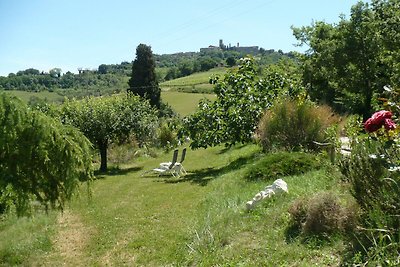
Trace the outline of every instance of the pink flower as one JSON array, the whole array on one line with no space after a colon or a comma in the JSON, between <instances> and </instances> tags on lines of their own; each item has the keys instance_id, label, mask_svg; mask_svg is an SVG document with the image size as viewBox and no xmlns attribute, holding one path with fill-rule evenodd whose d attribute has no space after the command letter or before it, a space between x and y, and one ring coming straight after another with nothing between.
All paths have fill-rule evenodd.
<instances>
[{"instance_id":1,"label":"pink flower","mask_svg":"<svg viewBox=\"0 0 400 267\"><path fill-rule=\"evenodd\" d=\"M391 120L392 114L390 111L382 110L373 114L371 118L370 118L364 123L364 127L367 132L374 132L381 128L384 125L386 130L392 130L396 128L396 127L395 123Z\"/></svg>"}]
</instances>

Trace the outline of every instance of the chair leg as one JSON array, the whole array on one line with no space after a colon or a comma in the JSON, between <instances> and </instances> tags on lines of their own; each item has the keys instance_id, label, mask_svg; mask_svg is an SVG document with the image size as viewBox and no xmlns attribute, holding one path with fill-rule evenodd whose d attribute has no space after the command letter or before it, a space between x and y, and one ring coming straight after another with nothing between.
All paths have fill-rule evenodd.
<instances>
[{"instance_id":1,"label":"chair leg","mask_svg":"<svg viewBox=\"0 0 400 267\"><path fill-rule=\"evenodd\" d=\"M181 173L186 174L187 174L187 173L183 166L181 164Z\"/></svg>"}]
</instances>

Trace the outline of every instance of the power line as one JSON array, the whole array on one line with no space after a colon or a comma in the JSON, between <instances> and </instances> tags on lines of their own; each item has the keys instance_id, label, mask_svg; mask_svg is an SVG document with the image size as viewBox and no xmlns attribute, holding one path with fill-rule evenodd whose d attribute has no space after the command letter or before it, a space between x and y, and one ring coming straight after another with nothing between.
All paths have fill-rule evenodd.
<instances>
[{"instance_id":1,"label":"power line","mask_svg":"<svg viewBox=\"0 0 400 267\"><path fill-rule=\"evenodd\" d=\"M188 34L184 35L186 36L179 37L169 41L158 43L161 45L166 45L173 44L179 41L189 38L189 37L199 33L216 26L222 23L244 15L257 10L264 6L268 5L276 1L277 0L269 0L271 1L266 1L258 5L240 12L233 15L217 21L217 22L208 25L200 29L195 31L193 30ZM240 3L245 2L247 1L237 1L236 4L237 5ZM201 20L204 21L206 17L210 17L208 16L201 18ZM187 26L197 23L188 23ZM224 7L219 7L221 8L219 8L215 10L220 10ZM229 7L232 8L236 5L233 5ZM170 34L167 36L169 37L172 35ZM188 27L184 26L183 29ZM218 12L214 12L212 13L216 13Z\"/></svg>"},{"instance_id":2,"label":"power line","mask_svg":"<svg viewBox=\"0 0 400 267\"><path fill-rule=\"evenodd\" d=\"M175 35L180 32L183 32L193 26L198 24L202 24L208 19L217 15L221 13L225 13L231 9L249 1L243 0L236 0L223 5L205 12L202 13L206 15L200 15L181 24L175 27L173 27L151 38L152 39L156 39L160 44L160 40L165 39L167 39L171 37L171 35ZM172 43L169 41L161 42L161 44L166 43Z\"/></svg>"}]
</instances>

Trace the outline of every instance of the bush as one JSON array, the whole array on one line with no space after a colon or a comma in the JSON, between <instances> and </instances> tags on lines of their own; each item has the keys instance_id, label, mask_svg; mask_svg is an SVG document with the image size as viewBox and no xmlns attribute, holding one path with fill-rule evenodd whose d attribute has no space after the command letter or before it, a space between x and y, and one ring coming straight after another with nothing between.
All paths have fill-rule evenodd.
<instances>
[{"instance_id":1,"label":"bush","mask_svg":"<svg viewBox=\"0 0 400 267\"><path fill-rule=\"evenodd\" d=\"M245 175L246 179L251 180L273 180L277 179L281 177L293 175L298 175L321 167L321 163L316 156L311 154L300 152L276 152L278 153L268 154L260 160L251 166Z\"/></svg>"},{"instance_id":2,"label":"bush","mask_svg":"<svg viewBox=\"0 0 400 267\"><path fill-rule=\"evenodd\" d=\"M325 106L316 106L309 102L290 101L285 103L277 103L270 109L266 111L259 123L257 133L257 138L265 151L270 151L274 149L281 149L298 151L303 148L309 150L316 150L317 146L313 141L323 142L325 138L325 130L333 124L339 121L337 116L333 113L329 107Z\"/></svg>"},{"instance_id":3,"label":"bush","mask_svg":"<svg viewBox=\"0 0 400 267\"><path fill-rule=\"evenodd\" d=\"M108 155L108 160L109 162L117 165L117 166L121 164L130 162L136 158L139 157L140 153L139 143L137 141L134 135L132 135L128 138L127 138L121 142L111 144L109 148Z\"/></svg>"},{"instance_id":4,"label":"bush","mask_svg":"<svg viewBox=\"0 0 400 267\"><path fill-rule=\"evenodd\" d=\"M376 136L372 138L367 138L359 137L356 142L352 142L352 152L350 156L342 159L340 167L346 181L350 182L352 189L352 194L361 208L361 231L358 232L356 243L360 248L361 254L359 260L379 263L384 260L398 262L400 235L399 237L400 221L400 176L398 164L400 161L400 155L398 149L398 145L393 145L393 141L384 141L386 138L386 133L385 136Z\"/></svg>"},{"instance_id":5,"label":"bush","mask_svg":"<svg viewBox=\"0 0 400 267\"><path fill-rule=\"evenodd\" d=\"M354 205L344 205L339 201L339 197L331 192L323 192L309 199L302 198L295 201L289 209L289 213L291 216L292 224L300 229L302 234L307 235L327 235L335 233L345 233L355 229L357 218L357 210Z\"/></svg>"},{"instance_id":6,"label":"bush","mask_svg":"<svg viewBox=\"0 0 400 267\"><path fill-rule=\"evenodd\" d=\"M158 131L158 135L159 145L167 150L177 146L178 143L177 134L174 129L174 125L170 122L165 121L161 123L161 124Z\"/></svg>"}]
</instances>

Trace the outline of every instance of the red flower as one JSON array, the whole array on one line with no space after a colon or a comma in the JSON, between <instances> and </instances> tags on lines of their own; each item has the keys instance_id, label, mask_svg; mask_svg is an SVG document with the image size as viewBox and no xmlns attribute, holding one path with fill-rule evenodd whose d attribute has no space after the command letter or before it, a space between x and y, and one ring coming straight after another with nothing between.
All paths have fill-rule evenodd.
<instances>
[{"instance_id":1,"label":"red flower","mask_svg":"<svg viewBox=\"0 0 400 267\"><path fill-rule=\"evenodd\" d=\"M370 118L364 123L364 127L367 132L374 132L381 128L383 126L380 124L376 124L376 122L371 118Z\"/></svg>"},{"instance_id":2,"label":"red flower","mask_svg":"<svg viewBox=\"0 0 400 267\"><path fill-rule=\"evenodd\" d=\"M396 124L390 119L385 119L384 125L386 130L392 130L396 128Z\"/></svg>"},{"instance_id":3,"label":"red flower","mask_svg":"<svg viewBox=\"0 0 400 267\"><path fill-rule=\"evenodd\" d=\"M391 120L392 114L390 111L383 110L373 114L372 117L367 120L364 124L365 130L368 132L372 132L376 131L382 127L384 125L386 130L392 130L396 128L396 127L395 123Z\"/></svg>"}]
</instances>

